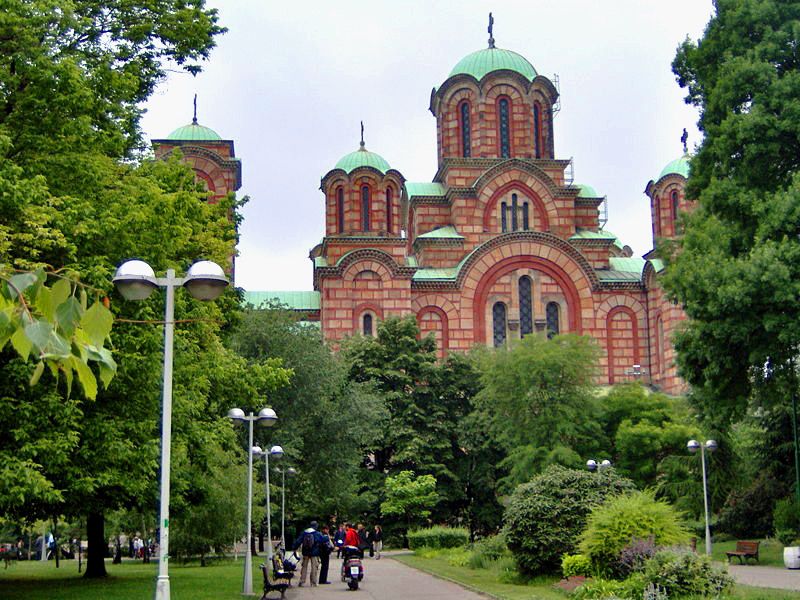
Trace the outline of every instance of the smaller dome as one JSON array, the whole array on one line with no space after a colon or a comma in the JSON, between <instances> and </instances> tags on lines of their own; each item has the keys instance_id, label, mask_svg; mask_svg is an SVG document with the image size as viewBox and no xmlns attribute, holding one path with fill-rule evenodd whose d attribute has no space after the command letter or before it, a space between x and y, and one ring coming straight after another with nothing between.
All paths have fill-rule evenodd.
<instances>
[{"instance_id":1,"label":"smaller dome","mask_svg":"<svg viewBox=\"0 0 800 600\"><path fill-rule=\"evenodd\" d=\"M672 174L680 175L688 179L689 173L689 166L690 154L684 154L683 156L668 163L661 172L656 181L657 181L666 176Z\"/></svg>"},{"instance_id":2,"label":"smaller dome","mask_svg":"<svg viewBox=\"0 0 800 600\"><path fill-rule=\"evenodd\" d=\"M368 151L363 145L359 149L344 156L337 162L334 168L343 170L349 174L356 169L362 167L371 167L384 174L391 168L389 164L383 157L376 153Z\"/></svg>"},{"instance_id":3,"label":"smaller dome","mask_svg":"<svg viewBox=\"0 0 800 600\"><path fill-rule=\"evenodd\" d=\"M168 135L166 139L178 141L218 141L222 139L220 135L213 130L207 127L199 125L195 119L193 122L174 130L173 132Z\"/></svg>"},{"instance_id":4,"label":"smaller dome","mask_svg":"<svg viewBox=\"0 0 800 600\"><path fill-rule=\"evenodd\" d=\"M479 50L464 57L458 62L449 74L448 78L460 74L472 75L479 81L490 72L502 70L508 70L516 72L531 81L536 78L537 74L536 70L528 60L516 52L492 47Z\"/></svg>"},{"instance_id":5,"label":"smaller dome","mask_svg":"<svg viewBox=\"0 0 800 600\"><path fill-rule=\"evenodd\" d=\"M584 184L575 184L580 190L577 197L582 198L596 198L600 197L596 191L592 186Z\"/></svg>"}]
</instances>

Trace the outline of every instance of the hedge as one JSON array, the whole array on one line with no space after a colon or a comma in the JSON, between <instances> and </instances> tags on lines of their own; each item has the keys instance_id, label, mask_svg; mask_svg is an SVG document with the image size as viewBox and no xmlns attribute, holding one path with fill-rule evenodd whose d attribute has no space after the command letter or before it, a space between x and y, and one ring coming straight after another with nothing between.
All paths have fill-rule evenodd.
<instances>
[{"instance_id":1,"label":"hedge","mask_svg":"<svg viewBox=\"0 0 800 600\"><path fill-rule=\"evenodd\" d=\"M466 546L469 540L469 531L465 528L452 528L444 526L434 526L434 527L409 531L407 536L410 549L425 548L453 548Z\"/></svg>"}]
</instances>

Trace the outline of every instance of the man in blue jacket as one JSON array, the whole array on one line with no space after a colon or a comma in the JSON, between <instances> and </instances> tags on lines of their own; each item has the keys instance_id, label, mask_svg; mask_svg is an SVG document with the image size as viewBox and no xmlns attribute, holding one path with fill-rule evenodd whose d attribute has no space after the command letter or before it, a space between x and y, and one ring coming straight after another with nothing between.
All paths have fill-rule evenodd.
<instances>
[{"instance_id":1,"label":"man in blue jacket","mask_svg":"<svg viewBox=\"0 0 800 600\"><path fill-rule=\"evenodd\" d=\"M295 541L293 548L294 551L301 550L302 556L302 565L299 586L302 587L306 579L306 574L310 565L310 586L317 586L318 574L320 562L320 553L323 546L326 542L325 538L318 530L318 522L312 521L309 527L302 532Z\"/></svg>"}]
</instances>

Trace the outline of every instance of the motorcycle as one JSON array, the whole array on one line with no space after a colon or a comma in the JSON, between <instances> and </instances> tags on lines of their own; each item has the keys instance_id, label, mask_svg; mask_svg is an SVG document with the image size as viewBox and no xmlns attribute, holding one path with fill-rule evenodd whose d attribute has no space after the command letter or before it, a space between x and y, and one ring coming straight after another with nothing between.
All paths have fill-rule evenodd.
<instances>
[{"instance_id":1,"label":"motorcycle","mask_svg":"<svg viewBox=\"0 0 800 600\"><path fill-rule=\"evenodd\" d=\"M347 582L349 589L354 591L358 589L360 583L364 577L364 567L362 562L363 552L358 548L354 546L344 546L342 550L343 561L342 566L341 577L343 582Z\"/></svg>"}]
</instances>

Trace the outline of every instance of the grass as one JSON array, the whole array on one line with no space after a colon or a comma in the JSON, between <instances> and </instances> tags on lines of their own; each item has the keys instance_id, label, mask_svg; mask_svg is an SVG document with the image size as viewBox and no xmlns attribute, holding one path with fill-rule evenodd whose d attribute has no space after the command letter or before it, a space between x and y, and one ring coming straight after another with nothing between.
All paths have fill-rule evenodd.
<instances>
[{"instance_id":1,"label":"grass","mask_svg":"<svg viewBox=\"0 0 800 600\"><path fill-rule=\"evenodd\" d=\"M111 565L110 560L105 563L109 576L101 580L87 580L77 573L77 561L65 559L57 570L54 562L22 561L4 570L0 567L0 599L10 600L150 600L154 594L157 563L145 565L140 562L126 560L120 565ZM235 562L231 559L201 567L197 563L185 565L171 564L169 570L172 600L240 600L243 569L242 558ZM262 576L259 567L264 557L255 557L254 562L254 590L260 592L262 588Z\"/></svg>"},{"instance_id":2,"label":"grass","mask_svg":"<svg viewBox=\"0 0 800 600\"><path fill-rule=\"evenodd\" d=\"M553 587L558 577L540 577L526 582L508 571L508 562L500 561L488 569L472 569L463 564L462 551L452 550L450 551L425 551L416 554L400 555L392 558L412 567L455 582L473 590L481 592L502 600L568 600L569 594ZM797 600L800 596L797 592L737 585L729 597L733 600Z\"/></svg>"},{"instance_id":3,"label":"grass","mask_svg":"<svg viewBox=\"0 0 800 600\"><path fill-rule=\"evenodd\" d=\"M765 540L760 540L759 553L759 561L757 562L751 559L747 561L749 565L756 566L767 566L784 567L783 556L783 545L778 541L774 539L767 539ZM712 556L715 561L727 562L726 551L735 551L736 541L715 542L712 547ZM702 551L702 540L698 540L698 546ZM739 560L735 557L732 564L739 564Z\"/></svg>"}]
</instances>

